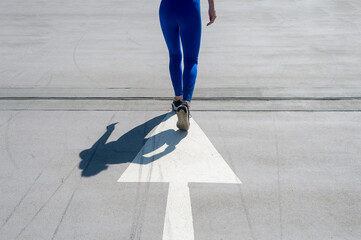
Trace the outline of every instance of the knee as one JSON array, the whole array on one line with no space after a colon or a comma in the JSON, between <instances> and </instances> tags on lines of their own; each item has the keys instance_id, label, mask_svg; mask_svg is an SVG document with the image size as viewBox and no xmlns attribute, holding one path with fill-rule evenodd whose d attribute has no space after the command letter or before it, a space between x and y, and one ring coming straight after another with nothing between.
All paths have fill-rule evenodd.
<instances>
[{"instance_id":1,"label":"knee","mask_svg":"<svg viewBox=\"0 0 361 240\"><path fill-rule=\"evenodd\" d=\"M187 64L191 65L198 64L198 57L184 57L184 62L185 66Z\"/></svg>"},{"instance_id":2,"label":"knee","mask_svg":"<svg viewBox=\"0 0 361 240\"><path fill-rule=\"evenodd\" d=\"M181 62L182 58L182 56L179 52L178 54L171 54L169 55L170 59L170 61L177 62Z\"/></svg>"}]
</instances>

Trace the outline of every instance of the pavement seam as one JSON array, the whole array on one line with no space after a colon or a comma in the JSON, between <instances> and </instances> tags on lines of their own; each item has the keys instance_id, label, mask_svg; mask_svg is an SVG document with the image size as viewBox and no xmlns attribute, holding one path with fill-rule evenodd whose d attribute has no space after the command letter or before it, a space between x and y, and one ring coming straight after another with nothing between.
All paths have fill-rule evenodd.
<instances>
[{"instance_id":1,"label":"pavement seam","mask_svg":"<svg viewBox=\"0 0 361 240\"><path fill-rule=\"evenodd\" d=\"M192 100L205 101L286 101L299 100L320 101L325 100L329 101L346 100L361 100L361 96L359 97L353 97L343 96L335 97L329 96L331 97L193 97ZM20 96L19 97L15 96L11 96L1 97L0 95L0 100L126 100L147 101L149 100L168 101L172 98L168 97L96 97L92 96L86 97L65 97L61 96L57 97L40 97L36 96L32 97L32 96L28 97Z\"/></svg>"}]
</instances>

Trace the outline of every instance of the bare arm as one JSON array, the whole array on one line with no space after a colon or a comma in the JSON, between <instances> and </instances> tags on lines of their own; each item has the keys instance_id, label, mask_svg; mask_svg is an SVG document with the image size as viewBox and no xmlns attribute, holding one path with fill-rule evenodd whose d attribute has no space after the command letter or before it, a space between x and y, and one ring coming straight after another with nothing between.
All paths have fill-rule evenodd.
<instances>
[{"instance_id":1,"label":"bare arm","mask_svg":"<svg viewBox=\"0 0 361 240\"><path fill-rule=\"evenodd\" d=\"M210 21L207 25L208 26L210 25L215 21L216 17L216 13L214 4L214 0L208 0L209 6L209 12L208 10Z\"/></svg>"}]
</instances>

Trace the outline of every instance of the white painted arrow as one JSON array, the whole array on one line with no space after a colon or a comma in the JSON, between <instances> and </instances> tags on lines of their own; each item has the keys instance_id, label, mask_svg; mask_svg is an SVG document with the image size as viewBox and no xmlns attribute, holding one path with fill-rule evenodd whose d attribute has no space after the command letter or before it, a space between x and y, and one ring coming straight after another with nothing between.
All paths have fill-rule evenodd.
<instances>
[{"instance_id":1,"label":"white painted arrow","mask_svg":"<svg viewBox=\"0 0 361 240\"><path fill-rule=\"evenodd\" d=\"M194 240L193 222L190 195L188 186L188 182L209 183L235 183L240 184L241 182L221 156L192 117L190 120L190 129L188 132L177 130L176 125L177 118L174 113L170 111L163 120L151 133L146 143L126 170L119 179L118 182L170 182L169 187L163 234L163 240Z\"/></svg>"}]
</instances>

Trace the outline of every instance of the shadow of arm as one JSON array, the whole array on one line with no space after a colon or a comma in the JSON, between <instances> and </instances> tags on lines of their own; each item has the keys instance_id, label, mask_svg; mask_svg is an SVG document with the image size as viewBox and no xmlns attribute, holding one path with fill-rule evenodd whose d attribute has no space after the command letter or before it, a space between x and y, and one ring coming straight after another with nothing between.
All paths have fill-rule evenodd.
<instances>
[{"instance_id":1,"label":"shadow of arm","mask_svg":"<svg viewBox=\"0 0 361 240\"><path fill-rule=\"evenodd\" d=\"M79 154L80 158L82 159L79 165L80 170L81 169L85 169L88 164L93 157L96 151L99 147L104 146L106 142L114 130L115 126L118 123L114 123L107 126L107 131L94 143L90 149L84 150Z\"/></svg>"}]
</instances>

